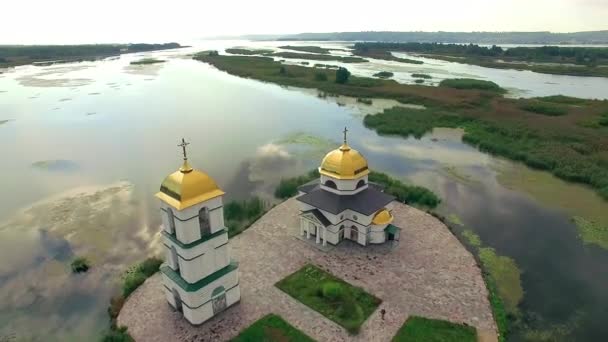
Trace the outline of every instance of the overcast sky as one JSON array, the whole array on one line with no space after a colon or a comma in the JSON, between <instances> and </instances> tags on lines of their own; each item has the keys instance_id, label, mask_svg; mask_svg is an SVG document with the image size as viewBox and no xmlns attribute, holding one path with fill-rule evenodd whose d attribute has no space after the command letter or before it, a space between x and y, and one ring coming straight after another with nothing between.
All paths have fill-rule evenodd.
<instances>
[{"instance_id":1,"label":"overcast sky","mask_svg":"<svg viewBox=\"0 0 608 342\"><path fill-rule=\"evenodd\" d=\"M0 44L73 43L186 41L206 36L249 34L385 30L402 31L542 31L564 32L600 30L608 30L608 0L368 0L310 0L306 1L268 0L174 0L170 1L110 0L95 1L77 0L3 0L0 9Z\"/></svg>"}]
</instances>

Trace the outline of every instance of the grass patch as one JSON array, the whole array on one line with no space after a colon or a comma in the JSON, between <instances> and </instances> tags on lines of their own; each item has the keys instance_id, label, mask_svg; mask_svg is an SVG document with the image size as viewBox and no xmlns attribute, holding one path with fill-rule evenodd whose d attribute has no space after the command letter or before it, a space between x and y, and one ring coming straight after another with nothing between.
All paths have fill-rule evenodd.
<instances>
[{"instance_id":1,"label":"grass patch","mask_svg":"<svg viewBox=\"0 0 608 342\"><path fill-rule=\"evenodd\" d=\"M232 237L239 234L249 227L253 223L265 214L269 205L263 201L258 197L254 197L243 201L231 201L224 206L224 215L229 237Z\"/></svg>"},{"instance_id":2,"label":"grass patch","mask_svg":"<svg viewBox=\"0 0 608 342\"><path fill-rule=\"evenodd\" d=\"M139 60L130 62L131 65L143 65L152 64L163 63L167 61L163 60L152 58L144 58Z\"/></svg>"},{"instance_id":3,"label":"grass patch","mask_svg":"<svg viewBox=\"0 0 608 342\"><path fill-rule=\"evenodd\" d=\"M417 79L413 81L417 84L421 84L424 83L424 80L422 79Z\"/></svg>"},{"instance_id":4,"label":"grass patch","mask_svg":"<svg viewBox=\"0 0 608 342\"><path fill-rule=\"evenodd\" d=\"M407 58L402 58L394 56L390 51L379 50L373 49L355 49L352 54L359 56L385 60L393 61L410 64L424 64L424 61L415 60Z\"/></svg>"},{"instance_id":5,"label":"grass patch","mask_svg":"<svg viewBox=\"0 0 608 342\"><path fill-rule=\"evenodd\" d=\"M122 288L122 294L125 299L133 292L148 278L154 274L158 271L161 264L163 260L153 257L145 260L139 264L135 266L130 268L125 274Z\"/></svg>"},{"instance_id":6,"label":"grass patch","mask_svg":"<svg viewBox=\"0 0 608 342\"><path fill-rule=\"evenodd\" d=\"M71 263L71 269L73 273L81 273L86 272L89 270L90 266L90 262L84 257L76 257Z\"/></svg>"},{"instance_id":7,"label":"grass patch","mask_svg":"<svg viewBox=\"0 0 608 342\"><path fill-rule=\"evenodd\" d=\"M480 237L471 230L467 229L462 232L462 235L471 246L476 247L481 247L482 243Z\"/></svg>"},{"instance_id":8,"label":"grass patch","mask_svg":"<svg viewBox=\"0 0 608 342\"><path fill-rule=\"evenodd\" d=\"M357 102L359 103L368 104L366 105L371 105L373 104L373 100L368 98L357 98Z\"/></svg>"},{"instance_id":9,"label":"grass patch","mask_svg":"<svg viewBox=\"0 0 608 342\"><path fill-rule=\"evenodd\" d=\"M559 116L567 114L568 112L566 108L562 106L556 105L555 104L532 100L525 103L520 106L520 108L526 111L544 115L553 116Z\"/></svg>"},{"instance_id":10,"label":"grass patch","mask_svg":"<svg viewBox=\"0 0 608 342\"><path fill-rule=\"evenodd\" d=\"M381 302L381 300L359 288L351 285L313 265L308 264L296 272L279 281L276 286L283 291L304 304L345 328L349 333L356 334L365 320L372 314Z\"/></svg>"},{"instance_id":11,"label":"grass patch","mask_svg":"<svg viewBox=\"0 0 608 342\"><path fill-rule=\"evenodd\" d=\"M294 46L289 45L285 46L279 46L279 48L296 51L307 52L319 54L328 54L330 53L330 49L320 47L316 46Z\"/></svg>"},{"instance_id":12,"label":"grass patch","mask_svg":"<svg viewBox=\"0 0 608 342\"><path fill-rule=\"evenodd\" d=\"M254 323L250 326L241 332L238 336L231 340L231 342L275 341L286 342L314 342L314 340L288 323L279 316L274 314L268 314Z\"/></svg>"},{"instance_id":13,"label":"grass patch","mask_svg":"<svg viewBox=\"0 0 608 342\"><path fill-rule=\"evenodd\" d=\"M463 224L463 223L460 217L457 215L453 213L452 213L448 215L447 220L451 223L462 226Z\"/></svg>"},{"instance_id":14,"label":"grass patch","mask_svg":"<svg viewBox=\"0 0 608 342\"><path fill-rule=\"evenodd\" d=\"M399 330L396 335L392 340L394 342L416 342L420 341L429 342L475 342L477 339L477 333L475 328L460 324L452 323L447 321L430 319L411 315Z\"/></svg>"},{"instance_id":15,"label":"grass patch","mask_svg":"<svg viewBox=\"0 0 608 342\"><path fill-rule=\"evenodd\" d=\"M594 244L604 249L608 249L608 226L605 226L578 216L574 216L572 219L576 226L578 231L578 235L584 244Z\"/></svg>"},{"instance_id":16,"label":"grass patch","mask_svg":"<svg viewBox=\"0 0 608 342\"><path fill-rule=\"evenodd\" d=\"M381 78L389 78L395 75L394 74L394 73L386 71L383 71L373 74L373 76Z\"/></svg>"},{"instance_id":17,"label":"grass patch","mask_svg":"<svg viewBox=\"0 0 608 342\"><path fill-rule=\"evenodd\" d=\"M523 289L521 285L520 272L514 260L508 257L497 255L494 249L488 247L484 247L480 237L470 229L466 229L461 232L461 235L470 246L472 246L483 271L482 275L489 293L488 297L496 324L498 329L498 338L500 342L506 341L509 331L509 317L514 318L519 316L518 306L523 297Z\"/></svg>"},{"instance_id":18,"label":"grass patch","mask_svg":"<svg viewBox=\"0 0 608 342\"><path fill-rule=\"evenodd\" d=\"M427 74L417 73L413 73L411 76L414 78L429 79L430 79L432 78L433 77Z\"/></svg>"},{"instance_id":19,"label":"grass patch","mask_svg":"<svg viewBox=\"0 0 608 342\"><path fill-rule=\"evenodd\" d=\"M463 78L459 78L457 79L448 79L442 80L439 84L440 87L448 87L458 89L469 89L489 91L500 93L505 93L506 91L497 84L493 82L489 81L473 79Z\"/></svg>"}]
</instances>

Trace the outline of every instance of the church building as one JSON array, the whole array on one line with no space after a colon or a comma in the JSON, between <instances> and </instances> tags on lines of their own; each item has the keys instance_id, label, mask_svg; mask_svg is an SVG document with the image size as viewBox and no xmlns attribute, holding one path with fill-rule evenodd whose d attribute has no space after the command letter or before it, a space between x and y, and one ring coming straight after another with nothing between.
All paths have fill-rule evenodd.
<instances>
[{"instance_id":1,"label":"church building","mask_svg":"<svg viewBox=\"0 0 608 342\"><path fill-rule=\"evenodd\" d=\"M192 324L201 324L240 300L238 269L237 263L231 260L228 247L228 233L224 223L223 208L223 192L209 175L190 166L186 153L186 143L183 138L180 146L183 150L183 164L179 169L165 178L156 197L160 199L160 212L162 216L162 240L166 254L166 262L161 267L165 295L170 305L178 311Z\"/></svg>"},{"instance_id":2,"label":"church building","mask_svg":"<svg viewBox=\"0 0 608 342\"><path fill-rule=\"evenodd\" d=\"M344 240L350 240L361 245L380 244L390 240L398 240L400 229L392 224L393 218L392 212L394 197L383 192L382 188L378 185L368 181L369 170L367 160L356 150L351 148L347 143L346 137L347 129L344 129L344 142L339 148L329 152L323 159L319 168L320 179L299 187L299 194L297 198L300 208L300 234L311 239L315 239L316 243L324 246L328 243L334 246Z\"/></svg>"}]
</instances>

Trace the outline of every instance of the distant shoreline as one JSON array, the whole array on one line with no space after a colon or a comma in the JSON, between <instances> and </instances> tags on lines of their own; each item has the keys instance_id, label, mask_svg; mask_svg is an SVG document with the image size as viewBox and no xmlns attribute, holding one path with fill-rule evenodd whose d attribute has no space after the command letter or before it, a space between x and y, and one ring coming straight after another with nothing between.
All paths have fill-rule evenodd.
<instances>
[{"instance_id":1,"label":"distant shoreline","mask_svg":"<svg viewBox=\"0 0 608 342\"><path fill-rule=\"evenodd\" d=\"M178 43L163 43L161 44L93 44L71 45L0 45L0 68L7 68L25 65L48 66L48 65L88 61L94 61L117 56L124 54L167 50L172 49L184 48L190 46L183 46Z\"/></svg>"}]
</instances>

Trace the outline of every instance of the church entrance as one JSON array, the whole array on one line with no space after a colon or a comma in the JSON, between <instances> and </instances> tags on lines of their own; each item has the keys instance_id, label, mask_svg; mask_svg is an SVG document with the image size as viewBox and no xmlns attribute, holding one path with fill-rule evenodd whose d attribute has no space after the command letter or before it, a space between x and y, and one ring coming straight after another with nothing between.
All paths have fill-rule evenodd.
<instances>
[{"instance_id":1,"label":"church entrance","mask_svg":"<svg viewBox=\"0 0 608 342\"><path fill-rule=\"evenodd\" d=\"M356 226L352 226L351 229L350 235L350 239L356 242L358 241L358 228Z\"/></svg>"},{"instance_id":2,"label":"church entrance","mask_svg":"<svg viewBox=\"0 0 608 342\"><path fill-rule=\"evenodd\" d=\"M226 293L223 287L221 286L220 286L213 291L212 296L216 296L212 299L212 303L213 311L214 315L226 309L227 304L226 299Z\"/></svg>"},{"instance_id":3,"label":"church entrance","mask_svg":"<svg viewBox=\"0 0 608 342\"><path fill-rule=\"evenodd\" d=\"M172 291L174 299L175 305L175 310L179 312L182 312L183 310L182 306L182 302L178 291L174 288Z\"/></svg>"}]
</instances>

